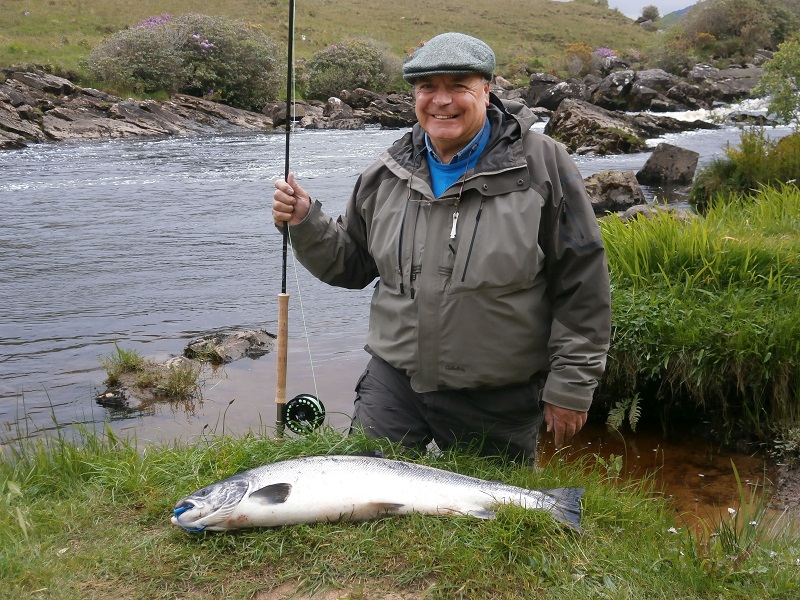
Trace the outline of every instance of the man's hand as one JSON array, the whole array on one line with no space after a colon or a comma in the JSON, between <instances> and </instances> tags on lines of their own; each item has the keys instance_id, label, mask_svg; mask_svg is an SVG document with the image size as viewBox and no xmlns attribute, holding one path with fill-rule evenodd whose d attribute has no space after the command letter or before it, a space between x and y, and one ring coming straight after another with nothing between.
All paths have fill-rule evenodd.
<instances>
[{"instance_id":1,"label":"man's hand","mask_svg":"<svg viewBox=\"0 0 800 600\"><path fill-rule=\"evenodd\" d=\"M556 448L560 448L564 443L569 441L585 424L588 417L588 413L583 411L576 411L559 407L545 402L544 405L544 418L547 432L553 432L554 436L554 440Z\"/></svg>"},{"instance_id":2,"label":"man's hand","mask_svg":"<svg viewBox=\"0 0 800 600\"><path fill-rule=\"evenodd\" d=\"M299 223L303 220L310 210L311 200L309 194L301 187L297 183L293 173L289 173L288 178L288 182L283 180L276 180L275 185L276 191L274 192L272 210L273 219L276 225L283 227L284 222L289 222L290 225L295 225Z\"/></svg>"}]
</instances>

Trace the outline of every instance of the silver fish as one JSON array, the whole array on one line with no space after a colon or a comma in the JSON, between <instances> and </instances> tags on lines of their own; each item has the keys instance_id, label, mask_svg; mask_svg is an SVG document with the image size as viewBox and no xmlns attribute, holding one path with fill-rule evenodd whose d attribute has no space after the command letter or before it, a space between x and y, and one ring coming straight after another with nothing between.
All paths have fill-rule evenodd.
<instances>
[{"instance_id":1,"label":"silver fish","mask_svg":"<svg viewBox=\"0 0 800 600\"><path fill-rule=\"evenodd\" d=\"M533 510L547 510L557 520L580 532L580 500L585 490L578 488L563 488L532 490L467 476L423 465L382 458L363 456L313 456L286 460L251 469L205 487L179 501L170 522L188 531L222 531L251 527L266 527L317 522L361 521L388 515L416 513L435 515L466 514L485 519L495 518L494 510L500 505L513 504Z\"/></svg>"}]
</instances>

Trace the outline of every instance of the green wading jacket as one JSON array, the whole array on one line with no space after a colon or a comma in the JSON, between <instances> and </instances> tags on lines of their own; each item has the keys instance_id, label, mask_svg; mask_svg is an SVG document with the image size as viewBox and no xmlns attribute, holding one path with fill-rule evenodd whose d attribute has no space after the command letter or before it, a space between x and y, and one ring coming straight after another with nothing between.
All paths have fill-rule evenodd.
<instances>
[{"instance_id":1,"label":"green wading jacket","mask_svg":"<svg viewBox=\"0 0 800 600\"><path fill-rule=\"evenodd\" d=\"M422 392L444 389L493 388L528 382L534 376L548 374L542 400L564 408L587 410L605 365L610 335L611 308L608 270L598 224L576 166L561 145L529 128L537 118L523 104L501 101L492 95L488 111L492 134L475 167L437 199L433 198L425 154L424 133L418 124L377 159L357 180L345 214L336 220L325 214L316 200L304 220L290 229L292 245L301 263L320 280L344 288L363 288L378 278L371 303L367 350L409 375L413 389ZM456 234L451 237L456 212Z\"/></svg>"}]
</instances>

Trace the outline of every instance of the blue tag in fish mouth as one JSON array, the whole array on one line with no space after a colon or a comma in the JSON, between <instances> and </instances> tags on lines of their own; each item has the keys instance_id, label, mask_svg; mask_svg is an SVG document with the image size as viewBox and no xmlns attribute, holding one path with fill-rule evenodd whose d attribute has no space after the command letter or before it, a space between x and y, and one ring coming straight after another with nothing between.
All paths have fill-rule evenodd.
<instances>
[{"instance_id":1,"label":"blue tag in fish mouth","mask_svg":"<svg viewBox=\"0 0 800 600\"><path fill-rule=\"evenodd\" d=\"M206 526L201 527L192 529L185 526L180 523L180 515L186 511L195 507L188 504L175 509L173 511L177 524L183 529L188 532L200 532L206 529Z\"/></svg>"}]
</instances>

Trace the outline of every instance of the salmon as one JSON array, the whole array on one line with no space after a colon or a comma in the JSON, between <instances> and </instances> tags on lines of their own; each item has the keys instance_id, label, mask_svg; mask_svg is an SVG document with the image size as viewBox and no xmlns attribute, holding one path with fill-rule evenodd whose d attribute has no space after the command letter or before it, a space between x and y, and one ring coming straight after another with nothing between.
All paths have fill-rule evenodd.
<instances>
[{"instance_id":1,"label":"salmon","mask_svg":"<svg viewBox=\"0 0 800 600\"><path fill-rule=\"evenodd\" d=\"M174 508L171 523L188 531L224 531L254 527L268 527L319 522L362 521L381 517L417 513L429 515L468 515L491 520L499 506L511 504L534 510L547 511L558 521L580 532L581 498L584 492L582 488L528 489L472 477L428 466L396 460L365 456L310 456L276 462L245 471L205 487L179 501Z\"/></svg>"}]
</instances>

